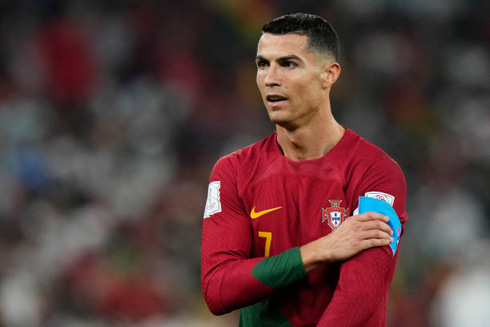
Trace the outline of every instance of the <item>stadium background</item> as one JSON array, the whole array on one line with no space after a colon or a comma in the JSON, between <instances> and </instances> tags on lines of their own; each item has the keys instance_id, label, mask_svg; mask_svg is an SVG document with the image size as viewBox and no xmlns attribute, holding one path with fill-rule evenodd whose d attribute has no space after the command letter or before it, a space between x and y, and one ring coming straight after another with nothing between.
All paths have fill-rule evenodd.
<instances>
[{"instance_id":1,"label":"stadium background","mask_svg":"<svg viewBox=\"0 0 490 327\"><path fill-rule=\"evenodd\" d=\"M218 157L267 136L273 129L256 91L254 57L260 28L264 22L281 14L300 11L321 14L332 22L341 37L343 74L333 90L333 109L340 122L386 150L400 163L407 177L409 219L388 307L388 326L489 326L490 280L489 222L490 210L490 6L488 1L451 0L293 1L238 0L166 1L0 0L0 327L205 326L234 326L236 313L215 319L208 312L200 295L199 272L200 230L209 173Z\"/></svg>"}]
</instances>

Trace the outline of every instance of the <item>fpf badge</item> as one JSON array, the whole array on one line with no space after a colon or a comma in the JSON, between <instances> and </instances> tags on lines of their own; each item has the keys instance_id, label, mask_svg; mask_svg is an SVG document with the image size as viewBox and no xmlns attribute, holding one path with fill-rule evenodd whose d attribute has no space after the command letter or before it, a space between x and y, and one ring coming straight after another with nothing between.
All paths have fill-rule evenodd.
<instances>
[{"instance_id":1,"label":"fpf badge","mask_svg":"<svg viewBox=\"0 0 490 327\"><path fill-rule=\"evenodd\" d=\"M328 225L334 230L348 217L349 209L341 207L340 204L343 200L327 200L331 203L331 207L322 208L322 223L328 220Z\"/></svg>"}]
</instances>

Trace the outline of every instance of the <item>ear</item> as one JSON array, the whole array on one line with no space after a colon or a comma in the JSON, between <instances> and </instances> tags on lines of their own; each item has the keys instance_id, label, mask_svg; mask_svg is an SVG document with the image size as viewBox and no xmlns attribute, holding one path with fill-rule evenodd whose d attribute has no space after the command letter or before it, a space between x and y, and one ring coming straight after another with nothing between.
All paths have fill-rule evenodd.
<instances>
[{"instance_id":1,"label":"ear","mask_svg":"<svg viewBox=\"0 0 490 327\"><path fill-rule=\"evenodd\" d=\"M337 80L340 75L341 71L341 68L338 62L327 62L322 68L322 73L323 87L326 88L331 88L331 87Z\"/></svg>"}]
</instances>

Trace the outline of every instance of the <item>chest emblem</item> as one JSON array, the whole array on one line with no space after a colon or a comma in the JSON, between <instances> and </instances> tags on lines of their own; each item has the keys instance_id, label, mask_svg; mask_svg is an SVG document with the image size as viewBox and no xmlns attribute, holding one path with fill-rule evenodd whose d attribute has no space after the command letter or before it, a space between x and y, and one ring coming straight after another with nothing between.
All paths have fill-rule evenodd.
<instances>
[{"instance_id":1,"label":"chest emblem","mask_svg":"<svg viewBox=\"0 0 490 327\"><path fill-rule=\"evenodd\" d=\"M322 223L328 220L328 224L334 231L348 216L349 212L349 208L345 208L340 206L340 205L343 200L328 200L332 207L322 208Z\"/></svg>"}]
</instances>

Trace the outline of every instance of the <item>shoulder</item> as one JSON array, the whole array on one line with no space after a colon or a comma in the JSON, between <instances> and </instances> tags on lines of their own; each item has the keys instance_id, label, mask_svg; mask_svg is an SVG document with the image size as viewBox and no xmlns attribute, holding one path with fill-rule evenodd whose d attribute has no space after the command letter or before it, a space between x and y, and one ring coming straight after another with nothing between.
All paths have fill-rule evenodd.
<instances>
[{"instance_id":1,"label":"shoulder","mask_svg":"<svg viewBox=\"0 0 490 327\"><path fill-rule=\"evenodd\" d=\"M347 157L344 164L346 182L350 184L349 186L358 194L362 195L366 192L376 191L385 192L391 194L396 193L405 198L406 190L406 181L402 170L398 163L379 147L361 137L357 134L349 130L347 135L349 139L346 143L347 147L342 151Z\"/></svg>"},{"instance_id":2,"label":"shoulder","mask_svg":"<svg viewBox=\"0 0 490 327\"><path fill-rule=\"evenodd\" d=\"M390 172L403 174L401 169L398 163L383 150L380 148L351 130L347 130L346 132L348 140L346 144L349 149L343 153L348 153L349 160L351 169L352 168L363 170L367 172L372 171Z\"/></svg>"},{"instance_id":3,"label":"shoulder","mask_svg":"<svg viewBox=\"0 0 490 327\"><path fill-rule=\"evenodd\" d=\"M406 181L402 170L398 163L384 151L375 145L352 132L352 142L355 153L349 165L348 179L355 198L362 195L368 195L372 197L380 197L392 205L399 216L402 222L406 221L405 203L406 195Z\"/></svg>"},{"instance_id":4,"label":"shoulder","mask_svg":"<svg viewBox=\"0 0 490 327\"><path fill-rule=\"evenodd\" d=\"M269 136L253 144L223 156L219 159L217 161L212 171L225 171L229 172L233 171L233 174L244 173L253 168L258 166L260 163L268 160L276 154L274 150L274 145L276 141L276 134L274 133Z\"/></svg>"}]
</instances>

